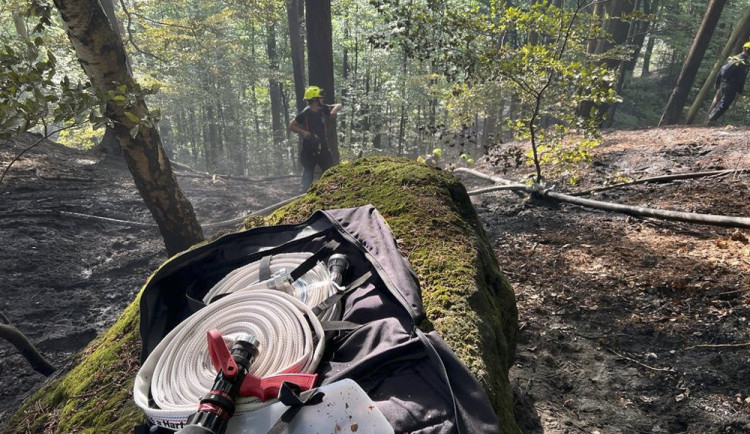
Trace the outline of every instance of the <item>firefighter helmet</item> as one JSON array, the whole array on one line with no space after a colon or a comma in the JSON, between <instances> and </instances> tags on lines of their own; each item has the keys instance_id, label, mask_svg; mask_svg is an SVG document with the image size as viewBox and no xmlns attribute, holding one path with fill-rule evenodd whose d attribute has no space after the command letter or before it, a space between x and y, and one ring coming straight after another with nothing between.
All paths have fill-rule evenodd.
<instances>
[{"instance_id":1,"label":"firefighter helmet","mask_svg":"<svg viewBox=\"0 0 750 434\"><path fill-rule=\"evenodd\" d=\"M304 99L307 100L312 100L312 99L324 97L324 90L317 86L311 86L306 89L304 96Z\"/></svg>"}]
</instances>

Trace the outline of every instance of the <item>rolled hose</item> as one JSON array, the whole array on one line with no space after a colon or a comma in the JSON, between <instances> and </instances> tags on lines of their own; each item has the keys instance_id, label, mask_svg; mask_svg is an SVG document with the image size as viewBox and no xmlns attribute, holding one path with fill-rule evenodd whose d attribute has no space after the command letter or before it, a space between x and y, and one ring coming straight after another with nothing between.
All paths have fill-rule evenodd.
<instances>
[{"instance_id":1,"label":"rolled hose","mask_svg":"<svg viewBox=\"0 0 750 434\"><path fill-rule=\"evenodd\" d=\"M313 254L307 252L272 255L269 265L271 274L277 277L275 284L273 278L260 282L260 260L238 268L230 272L207 292L203 299L204 303L209 304L219 296L243 290L251 290L272 288L284 291L305 303L308 307L313 308L341 289L331 278L331 274L325 264L319 262L311 269L289 285L282 287L278 281L278 277L295 269ZM320 320L335 320L340 318L341 312L340 304L336 304L319 315Z\"/></svg>"},{"instance_id":2,"label":"rolled hose","mask_svg":"<svg viewBox=\"0 0 750 434\"><path fill-rule=\"evenodd\" d=\"M210 329L218 329L231 347L234 337L242 333L251 333L257 337L259 354L250 367L250 374L261 377L281 373L314 373L322 357L325 342L323 327L308 305L288 294L277 290L257 289L250 291L237 291L215 301L186 319L165 336L149 356L136 377L134 388L134 401L155 424L170 428L178 428L198 409L200 397L210 389L216 376L216 372L211 363L206 342L206 332ZM262 403L255 398L239 398L236 404L236 412L250 411L275 401L271 400Z\"/></svg>"}]
</instances>

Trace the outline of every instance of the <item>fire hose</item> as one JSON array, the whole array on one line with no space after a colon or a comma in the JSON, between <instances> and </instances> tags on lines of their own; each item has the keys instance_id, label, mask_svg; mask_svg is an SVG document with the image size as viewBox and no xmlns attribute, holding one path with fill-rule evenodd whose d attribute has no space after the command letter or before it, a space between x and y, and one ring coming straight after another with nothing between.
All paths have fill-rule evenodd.
<instances>
[{"instance_id":1,"label":"fire hose","mask_svg":"<svg viewBox=\"0 0 750 434\"><path fill-rule=\"evenodd\" d=\"M204 303L208 304L219 296L243 290L265 289L269 288L281 290L302 301L310 307L314 307L336 293L340 288L334 281L328 267L320 261L311 269L296 280L292 281L290 277L290 272L299 266L313 254L305 252L273 255L264 266L268 269L264 272L270 275L263 279L263 261L257 261L235 269L210 289L203 299ZM330 320L337 319L340 315L340 307L337 303L318 317L322 320ZM342 255L334 255L330 258L335 258Z\"/></svg>"},{"instance_id":2,"label":"fire hose","mask_svg":"<svg viewBox=\"0 0 750 434\"><path fill-rule=\"evenodd\" d=\"M323 288L322 300L339 289L338 283L348 264L344 255L333 255L329 261L330 273L321 262L296 282L284 282L282 269L293 268L311 255L303 253L290 260L282 255L272 268L277 281L283 282L278 289L262 289L262 285L273 286L274 279L259 283L256 271L250 264L234 271L212 288L205 298L215 300L185 320L172 330L151 353L137 375L134 388L134 401L156 425L174 429L183 428L189 416L195 414L202 396L211 389L222 369L211 367L213 361L206 349L205 335L208 330L214 330L228 342L221 346L233 346L237 337L251 333L257 340L258 356L253 360L249 376L242 385L239 398L234 403L233 412L246 412L268 405L267 398L274 398L281 384L286 380L310 389L315 381L314 372L322 358L325 342L323 326L310 308L315 306L315 290L308 296L307 286ZM296 285L295 296L286 293ZM306 303L300 300L302 294L306 299Z\"/></svg>"}]
</instances>

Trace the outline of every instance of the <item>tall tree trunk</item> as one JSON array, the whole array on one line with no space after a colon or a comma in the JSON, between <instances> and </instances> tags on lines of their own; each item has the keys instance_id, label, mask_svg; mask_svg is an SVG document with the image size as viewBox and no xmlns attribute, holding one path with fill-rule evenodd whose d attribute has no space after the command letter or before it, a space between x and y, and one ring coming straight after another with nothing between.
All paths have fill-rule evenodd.
<instances>
[{"instance_id":1,"label":"tall tree trunk","mask_svg":"<svg viewBox=\"0 0 750 434\"><path fill-rule=\"evenodd\" d=\"M267 33L266 45L269 62L269 68L271 77L269 79L269 91L271 106L272 132L274 152L273 150L274 161L280 161L279 157L282 150L281 147L284 140L284 129L281 123L281 113L282 109L281 92L280 84L277 78L279 74L279 64L276 43L276 32L275 25L269 24L266 29Z\"/></svg>"},{"instance_id":2,"label":"tall tree trunk","mask_svg":"<svg viewBox=\"0 0 750 434\"><path fill-rule=\"evenodd\" d=\"M619 95L624 87L626 80L635 64L637 53L635 49L631 55L630 59L619 61L616 74L617 80L615 86L615 92ZM641 22L638 20L631 20L627 34L626 43L632 46L635 45L634 38L639 34L641 27ZM603 104L602 110L607 109L607 115L605 125L607 127L612 127L616 110L618 104ZM639 9L641 5L641 0L634 0L633 8L626 13L631 13Z\"/></svg>"},{"instance_id":3,"label":"tall tree trunk","mask_svg":"<svg viewBox=\"0 0 750 434\"><path fill-rule=\"evenodd\" d=\"M598 22L598 23L603 25L602 18L603 20L605 6L605 2L601 1L594 2L594 7L592 13L594 18L594 22ZM597 46L600 40L594 39L590 39L587 43L586 53L593 54L597 52Z\"/></svg>"},{"instance_id":4,"label":"tall tree trunk","mask_svg":"<svg viewBox=\"0 0 750 434\"><path fill-rule=\"evenodd\" d=\"M168 254L173 255L187 249L192 245L204 240L203 233L191 204L181 191L162 146L158 132L155 127L135 124L125 113L129 112L141 118L148 117L149 111L143 97L139 97L126 106L111 100L106 105L105 114L114 124L115 135L123 148L125 158L138 190L160 229ZM125 86L130 91L138 91L129 67L123 44L112 28L98 0L53 0L61 15L66 31L84 71L97 91L105 94L109 91L118 92L118 86ZM130 136L137 125L137 134Z\"/></svg>"},{"instance_id":5,"label":"tall tree trunk","mask_svg":"<svg viewBox=\"0 0 750 434\"><path fill-rule=\"evenodd\" d=\"M332 38L331 5L331 0L305 0L305 15L306 19L309 83L325 89L325 102L331 104L335 102ZM334 164L338 164L340 160L336 130L336 121L331 121L328 128L328 142Z\"/></svg>"},{"instance_id":6,"label":"tall tree trunk","mask_svg":"<svg viewBox=\"0 0 750 434\"><path fill-rule=\"evenodd\" d=\"M640 76L644 77L649 76L651 59L656 39L653 35L649 34L644 53ZM658 19L660 13L663 9L664 1L660 0L653 0L650 6L649 14ZM651 28L651 24L647 21L646 25Z\"/></svg>"},{"instance_id":7,"label":"tall tree trunk","mask_svg":"<svg viewBox=\"0 0 750 434\"><path fill-rule=\"evenodd\" d=\"M116 138L112 127L106 125L105 132L100 142L96 146L96 151L112 155L122 155L122 150L119 143ZM121 41L122 37L121 27L116 17L113 0L101 0L102 7L110 23L113 30Z\"/></svg>"},{"instance_id":8,"label":"tall tree trunk","mask_svg":"<svg viewBox=\"0 0 750 434\"><path fill-rule=\"evenodd\" d=\"M750 38L750 6L745 8L743 14L729 38L702 87L698 95L691 106L686 117L686 124L692 124L706 96L713 87L717 76L726 58L735 52L738 52L743 44Z\"/></svg>"},{"instance_id":9,"label":"tall tree trunk","mask_svg":"<svg viewBox=\"0 0 750 434\"><path fill-rule=\"evenodd\" d=\"M213 106L210 101L206 106L206 124L208 128L207 132L206 155L207 171L213 173L217 172L218 170L219 155L218 134L216 119Z\"/></svg>"},{"instance_id":10,"label":"tall tree trunk","mask_svg":"<svg viewBox=\"0 0 750 434\"><path fill-rule=\"evenodd\" d=\"M29 37L27 27L24 18L21 13L17 11L12 11L12 17L14 24L16 32L20 39L24 41L28 41Z\"/></svg>"},{"instance_id":11,"label":"tall tree trunk","mask_svg":"<svg viewBox=\"0 0 750 434\"><path fill-rule=\"evenodd\" d=\"M629 35L628 42L634 48L630 59L625 62L625 73L633 72L637 61L644 44L650 25L649 20L634 20L631 25L631 31ZM637 0L635 9L633 10L638 11L641 7L644 16L648 16L651 12L651 0Z\"/></svg>"},{"instance_id":12,"label":"tall tree trunk","mask_svg":"<svg viewBox=\"0 0 750 434\"><path fill-rule=\"evenodd\" d=\"M697 72L701 63L723 9L727 0L711 0L708 5L705 15L688 54L685 60L679 77L670 97L661 119L659 125L677 124L681 119L683 108L686 102Z\"/></svg>"},{"instance_id":13,"label":"tall tree trunk","mask_svg":"<svg viewBox=\"0 0 750 434\"><path fill-rule=\"evenodd\" d=\"M604 29L611 34L611 40L598 40L593 53L599 54L604 53L613 47L622 45L627 42L630 23L622 19L622 16L632 13L635 6L635 0L610 0L606 7L606 14L607 18L603 24ZM601 123L609 108L608 104L598 106L589 101L582 101L578 108L578 112L580 116L588 117L593 116ZM620 60L616 58L604 58L605 64L608 70L619 70ZM592 49L591 44L586 49ZM598 4L595 7L595 14L597 9Z\"/></svg>"},{"instance_id":14,"label":"tall tree trunk","mask_svg":"<svg viewBox=\"0 0 750 434\"><path fill-rule=\"evenodd\" d=\"M188 126L190 133L190 147L191 163L193 167L197 167L199 162L199 144L198 144L200 135L196 126L198 125L196 120L195 107L191 106L188 110Z\"/></svg>"},{"instance_id":15,"label":"tall tree trunk","mask_svg":"<svg viewBox=\"0 0 750 434\"><path fill-rule=\"evenodd\" d=\"M398 135L398 154L399 156L403 155L406 121L406 79L408 57L405 52L402 61L401 96L401 100L400 115Z\"/></svg>"},{"instance_id":16,"label":"tall tree trunk","mask_svg":"<svg viewBox=\"0 0 750 434\"><path fill-rule=\"evenodd\" d=\"M641 70L641 76L644 77L648 76L650 73L650 65L654 47L655 43L655 39L653 35L650 35L647 42L642 65Z\"/></svg>"},{"instance_id":17,"label":"tall tree trunk","mask_svg":"<svg viewBox=\"0 0 750 434\"><path fill-rule=\"evenodd\" d=\"M304 99L305 80L304 69L304 44L302 36L300 32L301 18L298 12L300 0L287 0L286 6L287 12L290 42L290 48L293 71L295 95L296 106L298 112L303 110L306 105Z\"/></svg>"}]
</instances>

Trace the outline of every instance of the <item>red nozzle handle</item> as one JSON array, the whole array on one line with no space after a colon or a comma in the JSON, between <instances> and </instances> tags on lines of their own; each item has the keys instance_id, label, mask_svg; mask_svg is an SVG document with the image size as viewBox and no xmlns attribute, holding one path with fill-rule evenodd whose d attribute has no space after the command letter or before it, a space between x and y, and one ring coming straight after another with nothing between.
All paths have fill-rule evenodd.
<instances>
[{"instance_id":1,"label":"red nozzle handle","mask_svg":"<svg viewBox=\"0 0 750 434\"><path fill-rule=\"evenodd\" d=\"M238 368L236 363L231 355L230 351L226 344L222 335L217 329L212 329L207 332L208 349L212 364L217 372L223 372L227 378L232 378L238 373Z\"/></svg>"},{"instance_id":2,"label":"red nozzle handle","mask_svg":"<svg viewBox=\"0 0 750 434\"><path fill-rule=\"evenodd\" d=\"M276 398L283 382L290 382L299 386L302 391L309 390L314 386L318 374L277 374L262 378L249 374L244 379L239 391L239 396L253 396L257 397L263 402L270 398Z\"/></svg>"}]
</instances>

